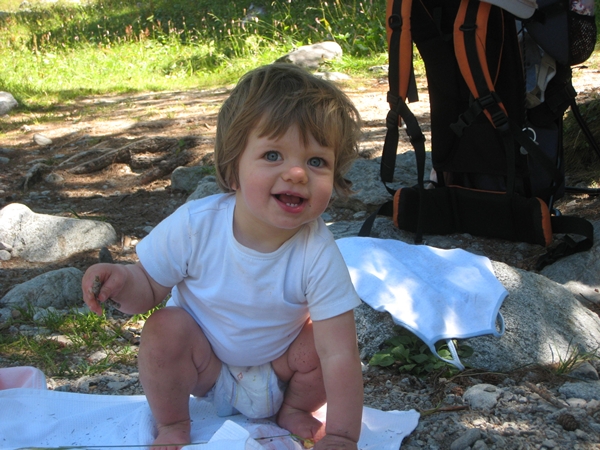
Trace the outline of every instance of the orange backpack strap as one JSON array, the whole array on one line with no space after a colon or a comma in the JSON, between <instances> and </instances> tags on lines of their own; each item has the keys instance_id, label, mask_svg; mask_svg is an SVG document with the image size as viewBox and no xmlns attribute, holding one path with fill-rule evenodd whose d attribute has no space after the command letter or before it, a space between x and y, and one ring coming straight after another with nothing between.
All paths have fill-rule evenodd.
<instances>
[{"instance_id":1,"label":"orange backpack strap","mask_svg":"<svg viewBox=\"0 0 600 450\"><path fill-rule=\"evenodd\" d=\"M393 181L400 126L403 119L406 125L406 131L417 155L422 155L422 167L424 167L425 157L424 136L414 115L409 109L405 102L418 100L416 85L412 62L413 53L412 49L411 18L412 0L388 0L386 12L387 19L386 24L389 58L389 90L387 96L387 100L390 107L386 121L387 130L384 145L380 170L381 179L384 183ZM419 179L422 183L423 174L419 174ZM395 192L387 188L391 192Z\"/></svg>"},{"instance_id":2,"label":"orange backpack strap","mask_svg":"<svg viewBox=\"0 0 600 450\"><path fill-rule=\"evenodd\" d=\"M388 0L386 12L386 28L389 57L389 89L388 101L390 109L394 109L398 100L413 102L418 100L416 85L412 63L413 53L412 49L411 16L412 0Z\"/></svg>"},{"instance_id":3,"label":"orange backpack strap","mask_svg":"<svg viewBox=\"0 0 600 450\"><path fill-rule=\"evenodd\" d=\"M486 49L487 27L491 4L477 0L461 0L454 26L454 42L455 52L460 71L467 85L475 100L477 105L462 116L465 125L459 122L456 128L467 126L474 119L466 115L470 112L477 115L482 111L495 128L508 127L506 109L497 95L487 62Z\"/></svg>"}]
</instances>

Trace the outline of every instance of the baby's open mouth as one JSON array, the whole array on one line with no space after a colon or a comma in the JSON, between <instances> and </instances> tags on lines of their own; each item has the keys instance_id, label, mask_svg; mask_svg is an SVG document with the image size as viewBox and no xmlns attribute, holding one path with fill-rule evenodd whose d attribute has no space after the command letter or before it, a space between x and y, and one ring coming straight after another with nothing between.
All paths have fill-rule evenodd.
<instances>
[{"instance_id":1,"label":"baby's open mouth","mask_svg":"<svg viewBox=\"0 0 600 450\"><path fill-rule=\"evenodd\" d=\"M275 196L279 201L289 206L293 207L298 206L305 201L304 200L304 199L300 197L294 195L286 194L279 194Z\"/></svg>"}]
</instances>

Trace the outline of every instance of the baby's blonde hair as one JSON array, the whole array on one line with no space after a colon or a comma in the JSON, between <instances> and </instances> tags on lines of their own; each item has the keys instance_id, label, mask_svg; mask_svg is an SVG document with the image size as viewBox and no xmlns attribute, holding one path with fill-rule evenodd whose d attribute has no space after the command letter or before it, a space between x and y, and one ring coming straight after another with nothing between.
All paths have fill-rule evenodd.
<instances>
[{"instance_id":1,"label":"baby's blonde hair","mask_svg":"<svg viewBox=\"0 0 600 450\"><path fill-rule=\"evenodd\" d=\"M222 106L218 115L214 158L218 183L222 190L229 192L233 191L232 186L239 185L239 159L246 146L249 135L258 126L258 135L276 138L284 135L291 126L297 125L305 144L311 134L321 146L332 148L335 153L334 180L334 188L338 195L345 196L352 192L349 182L344 177L358 153L358 142L361 124L359 113L349 98L338 88L330 82L317 78L304 69L287 63L276 63L252 70L243 76Z\"/></svg>"}]
</instances>

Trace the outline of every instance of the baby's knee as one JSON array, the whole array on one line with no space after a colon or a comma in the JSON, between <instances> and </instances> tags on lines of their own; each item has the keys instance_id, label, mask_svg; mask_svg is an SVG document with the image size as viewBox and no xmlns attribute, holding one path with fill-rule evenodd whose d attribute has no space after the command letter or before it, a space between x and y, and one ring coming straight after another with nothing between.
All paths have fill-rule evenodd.
<instances>
[{"instance_id":1,"label":"baby's knee","mask_svg":"<svg viewBox=\"0 0 600 450\"><path fill-rule=\"evenodd\" d=\"M142 335L147 339L150 335L159 338L168 337L170 341L175 341L179 338L188 340L191 333L201 332L198 325L190 314L183 309L178 307L165 307L154 312L146 321L143 328Z\"/></svg>"}]
</instances>

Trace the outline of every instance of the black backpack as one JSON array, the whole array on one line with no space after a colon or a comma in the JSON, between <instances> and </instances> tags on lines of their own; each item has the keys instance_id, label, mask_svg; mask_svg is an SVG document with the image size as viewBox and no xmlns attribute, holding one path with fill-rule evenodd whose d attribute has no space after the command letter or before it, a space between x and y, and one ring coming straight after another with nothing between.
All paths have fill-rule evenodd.
<instances>
[{"instance_id":1,"label":"black backpack","mask_svg":"<svg viewBox=\"0 0 600 450\"><path fill-rule=\"evenodd\" d=\"M388 0L387 19L389 58L389 111L386 121L387 131L381 162L381 179L394 197L366 220L358 235L368 236L376 215L381 214L392 216L397 227L416 233L415 242L421 242L423 234L465 233L550 246L554 234L569 233L538 262L538 269L561 257L591 248L593 244L593 226L585 219L560 215L552 206L565 192L562 134L563 113L571 106L591 144L600 156L600 150L578 111L571 79L571 66L588 58L594 48L596 33L594 18L585 19L586 29L572 32L577 36L585 35L588 42L576 44L579 55L575 56L556 42L556 27L561 25L567 33L572 27L568 21L569 0L539 0L540 7L530 18L518 20L510 12L490 3L507 4L514 0L429 0ZM425 64L431 113L431 144L432 174L425 174L425 139L415 117L405 103L417 100L412 48L414 42ZM395 190L386 185L393 181L399 130L403 123L415 152L418 176L416 185ZM553 61L554 76L542 92L526 93L527 75L524 45L536 38L535 49ZM577 241L571 234L580 235Z\"/></svg>"}]
</instances>

